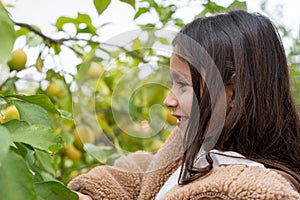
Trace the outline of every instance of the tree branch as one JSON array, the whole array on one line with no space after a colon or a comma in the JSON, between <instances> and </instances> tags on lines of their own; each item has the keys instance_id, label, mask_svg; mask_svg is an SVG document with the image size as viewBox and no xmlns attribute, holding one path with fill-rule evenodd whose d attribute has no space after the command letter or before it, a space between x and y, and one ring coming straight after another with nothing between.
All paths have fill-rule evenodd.
<instances>
[{"instance_id":1,"label":"tree branch","mask_svg":"<svg viewBox=\"0 0 300 200\"><path fill-rule=\"evenodd\" d=\"M137 53L129 50L124 47L118 45L105 43L99 43L101 42L86 39L74 38L69 38L55 39L48 36L44 34L43 33L32 26L28 24L24 23L14 22L17 26L23 27L31 31L37 35L38 35L44 39L46 43L50 44L54 44L52 43L63 45L75 52L77 54L81 56L83 56L83 54L72 47L66 44L65 43L65 42L74 41L84 41L90 43L96 44L100 46L101 45L105 45L119 48L130 55L131 56L139 60L144 63L148 63L150 61L147 61L144 57Z\"/></svg>"},{"instance_id":2,"label":"tree branch","mask_svg":"<svg viewBox=\"0 0 300 200\"><path fill-rule=\"evenodd\" d=\"M54 39L47 36L40 31L28 24L24 23L15 22L15 25L26 28L27 29L31 31L37 35L39 35L41 37L47 42L51 44L52 43L63 44L64 41L59 39L58 41L58 39Z\"/></svg>"}]
</instances>

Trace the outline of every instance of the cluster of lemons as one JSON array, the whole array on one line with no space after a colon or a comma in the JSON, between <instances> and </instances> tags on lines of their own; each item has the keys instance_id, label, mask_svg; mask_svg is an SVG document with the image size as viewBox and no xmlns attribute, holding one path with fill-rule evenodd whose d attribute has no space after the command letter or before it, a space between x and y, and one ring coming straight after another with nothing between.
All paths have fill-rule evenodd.
<instances>
[{"instance_id":1,"label":"cluster of lemons","mask_svg":"<svg viewBox=\"0 0 300 200\"><path fill-rule=\"evenodd\" d=\"M27 56L25 52L21 49L14 50L11 54L10 60L7 63L11 71L15 71L13 70L19 71L25 68L25 67L27 60ZM2 110L1 109L0 119L0 123L3 123L9 121L13 119L18 119L19 121L20 117L18 111L14 105L11 105ZM1 1L0 2L0 6L3 5Z\"/></svg>"},{"instance_id":2,"label":"cluster of lemons","mask_svg":"<svg viewBox=\"0 0 300 200\"><path fill-rule=\"evenodd\" d=\"M70 159L74 161L79 160L82 156L83 149L84 143L92 143L92 145L95 141L95 134L92 130L92 129L85 125L79 125L73 132L74 138L74 142L73 144L69 144L63 148L62 153L68 157ZM11 120L15 119L20 120L20 116L18 111L16 107L14 105L10 105L1 111L0 119L0 123L4 123ZM57 134L60 134L61 130L56 130Z\"/></svg>"},{"instance_id":3,"label":"cluster of lemons","mask_svg":"<svg viewBox=\"0 0 300 200\"><path fill-rule=\"evenodd\" d=\"M87 126L81 125L76 128L73 132L74 138L75 139L74 144L68 145L63 149L63 153L69 158L74 161L80 159L82 156L83 147L84 143L94 143L95 139L95 135L91 129ZM6 63L10 69L10 71L16 71L18 72L26 68L27 54L21 49L16 49L11 53L11 57ZM13 119L20 120L20 116L18 110L14 105L11 105L1 110L0 115L0 123L4 123ZM51 82L45 91L47 95L51 96L60 97L64 97L65 93L62 88L55 84ZM93 77L99 74L99 69L95 69L99 66L92 65L89 71L89 75ZM59 135L60 131L57 131ZM0 1L1 6L1 0Z\"/></svg>"},{"instance_id":4,"label":"cluster of lemons","mask_svg":"<svg viewBox=\"0 0 300 200\"><path fill-rule=\"evenodd\" d=\"M80 125L75 129L73 131L74 139L74 143L66 146L63 150L63 153L69 158L74 161L79 160L82 156L83 149L84 143L95 143L95 133L88 127L84 125ZM27 57L26 53L21 49L16 49L11 53L11 57L7 64L11 71L21 71L26 67ZM0 119L0 123L3 123L13 119L17 119L20 120L20 117L18 111L14 105L12 105L0 111L1 112ZM47 95L54 97L64 97L65 93L62 88L57 85L53 82L51 82L45 91ZM90 67L86 74L89 79L96 79L100 77L103 72L103 68L97 63L91 63ZM165 109L165 116L166 122L172 125L176 125L176 118L172 116L172 115L169 109ZM153 149L157 150L161 147L162 143L161 141L154 141L152 147Z\"/></svg>"}]
</instances>

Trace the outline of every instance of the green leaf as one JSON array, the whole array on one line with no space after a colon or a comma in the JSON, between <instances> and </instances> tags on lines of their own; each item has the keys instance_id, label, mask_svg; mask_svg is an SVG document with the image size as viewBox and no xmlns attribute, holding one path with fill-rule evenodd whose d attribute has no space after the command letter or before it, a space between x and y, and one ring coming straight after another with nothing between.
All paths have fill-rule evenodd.
<instances>
[{"instance_id":1,"label":"green leaf","mask_svg":"<svg viewBox=\"0 0 300 200\"><path fill-rule=\"evenodd\" d=\"M51 47L52 47L56 55L60 53L61 51L61 45L57 43L52 43Z\"/></svg>"},{"instance_id":2,"label":"green leaf","mask_svg":"<svg viewBox=\"0 0 300 200\"><path fill-rule=\"evenodd\" d=\"M135 0L122 0L120 1L128 4L133 7L134 10L135 8Z\"/></svg>"},{"instance_id":3,"label":"green leaf","mask_svg":"<svg viewBox=\"0 0 300 200\"><path fill-rule=\"evenodd\" d=\"M211 14L218 13L226 12L227 10L228 9L224 7L219 5L216 3L210 0L209 0L205 3L203 3L204 9L200 14L196 15L196 17L194 18L202 17L209 13Z\"/></svg>"},{"instance_id":4,"label":"green leaf","mask_svg":"<svg viewBox=\"0 0 300 200\"><path fill-rule=\"evenodd\" d=\"M80 13L79 12L77 18L71 18L63 16L59 18L58 19L56 22L56 26L59 31L62 31L65 24L71 24L75 26L77 33L88 33L94 35L98 34L96 33L97 29L96 28L93 24L91 19L89 15ZM81 25L86 25L84 26Z\"/></svg>"},{"instance_id":5,"label":"green leaf","mask_svg":"<svg viewBox=\"0 0 300 200\"><path fill-rule=\"evenodd\" d=\"M29 47L34 47L38 46L42 44L44 40L43 39L41 36L34 34L36 33L30 32L27 34L26 35L26 42Z\"/></svg>"},{"instance_id":6,"label":"green leaf","mask_svg":"<svg viewBox=\"0 0 300 200\"><path fill-rule=\"evenodd\" d=\"M73 24L76 24L77 32L78 33L89 33L93 35L96 35L96 29L92 23L92 21L89 15L80 13L79 12L76 20L76 23ZM83 24L87 25L83 28L79 26Z\"/></svg>"},{"instance_id":7,"label":"green leaf","mask_svg":"<svg viewBox=\"0 0 300 200\"><path fill-rule=\"evenodd\" d=\"M46 110L48 111L56 114L60 114L60 113L56 108L54 104L52 102L47 95L39 94L27 96L18 94L16 95L8 95L5 97L12 97L17 98L30 103L38 105L42 107Z\"/></svg>"},{"instance_id":8,"label":"green leaf","mask_svg":"<svg viewBox=\"0 0 300 200\"><path fill-rule=\"evenodd\" d=\"M19 155L23 157L27 164L27 166L31 166L33 165L35 161L35 157L33 148L30 146L26 144L20 143L11 143L14 144L14 148L12 150Z\"/></svg>"},{"instance_id":9,"label":"green leaf","mask_svg":"<svg viewBox=\"0 0 300 200\"><path fill-rule=\"evenodd\" d=\"M16 31L16 37L20 37L20 36L28 34L30 31L29 29L22 27L20 29Z\"/></svg>"},{"instance_id":10,"label":"green leaf","mask_svg":"<svg viewBox=\"0 0 300 200\"><path fill-rule=\"evenodd\" d=\"M56 181L57 183L58 180L50 174L48 172L42 171L40 173L41 179L34 182L49 181Z\"/></svg>"},{"instance_id":11,"label":"green leaf","mask_svg":"<svg viewBox=\"0 0 300 200\"><path fill-rule=\"evenodd\" d=\"M143 7L139 8L134 17L134 19L136 19L141 15L147 12L149 12L149 8L147 7Z\"/></svg>"},{"instance_id":12,"label":"green leaf","mask_svg":"<svg viewBox=\"0 0 300 200\"><path fill-rule=\"evenodd\" d=\"M40 53L36 61L35 65L36 69L40 72L42 71L42 67L44 66L44 62L42 58L41 57L41 53Z\"/></svg>"},{"instance_id":13,"label":"green leaf","mask_svg":"<svg viewBox=\"0 0 300 200\"><path fill-rule=\"evenodd\" d=\"M16 107L18 111L20 116L20 120L28 122L31 125L38 125L43 126L47 128L51 128L50 120L47 112L41 106L34 104L17 100L13 100L12 102Z\"/></svg>"},{"instance_id":14,"label":"green leaf","mask_svg":"<svg viewBox=\"0 0 300 200\"><path fill-rule=\"evenodd\" d=\"M65 199L72 200L78 200L78 196L77 194L73 192L61 183L59 182L53 181L49 181L47 182L43 182L35 183L34 186L40 200L67 200Z\"/></svg>"},{"instance_id":15,"label":"green leaf","mask_svg":"<svg viewBox=\"0 0 300 200\"><path fill-rule=\"evenodd\" d=\"M74 19L73 19L69 17L61 16L63 17L59 17L56 22L56 24L55 24L58 30L60 31L64 30L63 29L64 24L69 23L74 23Z\"/></svg>"},{"instance_id":16,"label":"green leaf","mask_svg":"<svg viewBox=\"0 0 300 200\"><path fill-rule=\"evenodd\" d=\"M4 160L5 159L7 154L9 150L10 142L11 144L10 138L10 134L8 130L3 126L0 126L0 168L2 164L2 160Z\"/></svg>"},{"instance_id":17,"label":"green leaf","mask_svg":"<svg viewBox=\"0 0 300 200\"><path fill-rule=\"evenodd\" d=\"M0 88L10 77L10 69L7 64L0 64L0 70L1 74L0 79Z\"/></svg>"},{"instance_id":18,"label":"green leaf","mask_svg":"<svg viewBox=\"0 0 300 200\"><path fill-rule=\"evenodd\" d=\"M13 94L11 93L16 93L16 89L15 82L19 79L16 77L11 77L13 78L9 78L4 84L5 90L0 90L0 92L2 95Z\"/></svg>"},{"instance_id":19,"label":"green leaf","mask_svg":"<svg viewBox=\"0 0 300 200\"><path fill-rule=\"evenodd\" d=\"M0 168L0 189L1 199L14 200L19 200L23 199L30 200L36 200L36 194L33 185L33 177L26 165L23 159L18 155L14 153L9 153L5 160Z\"/></svg>"},{"instance_id":20,"label":"green leaf","mask_svg":"<svg viewBox=\"0 0 300 200\"><path fill-rule=\"evenodd\" d=\"M141 42L139 38L137 38L133 41L132 45L132 49L134 50L142 48L141 47Z\"/></svg>"},{"instance_id":21,"label":"green leaf","mask_svg":"<svg viewBox=\"0 0 300 200\"><path fill-rule=\"evenodd\" d=\"M58 109L59 113L60 113L61 117L69 120L73 120L73 118L72 113L69 112L65 110Z\"/></svg>"},{"instance_id":22,"label":"green leaf","mask_svg":"<svg viewBox=\"0 0 300 200\"><path fill-rule=\"evenodd\" d=\"M94 5L99 15L103 13L106 8L108 7L111 2L111 0L94 0Z\"/></svg>"},{"instance_id":23,"label":"green leaf","mask_svg":"<svg viewBox=\"0 0 300 200\"><path fill-rule=\"evenodd\" d=\"M175 18L174 20L175 24L176 25L180 27L183 27L184 25L184 24L183 20L179 18Z\"/></svg>"},{"instance_id":24,"label":"green leaf","mask_svg":"<svg viewBox=\"0 0 300 200\"><path fill-rule=\"evenodd\" d=\"M167 45L171 44L170 43L170 41L166 38L159 37L158 39L160 43Z\"/></svg>"},{"instance_id":25,"label":"green leaf","mask_svg":"<svg viewBox=\"0 0 300 200\"><path fill-rule=\"evenodd\" d=\"M232 10L240 9L243 10L247 10L247 4L248 3L244 2L238 0L234 0L234 2L233 2L229 5L227 9Z\"/></svg>"},{"instance_id":26,"label":"green leaf","mask_svg":"<svg viewBox=\"0 0 300 200\"><path fill-rule=\"evenodd\" d=\"M87 14L78 13L77 18L76 20L81 23L85 23L88 24L92 23L92 21L89 15Z\"/></svg>"},{"instance_id":27,"label":"green leaf","mask_svg":"<svg viewBox=\"0 0 300 200\"><path fill-rule=\"evenodd\" d=\"M52 130L42 126L38 126L34 125L30 126L25 122L24 122L17 120L11 120L8 122L3 124L9 131L11 134L11 140L14 142L19 142L27 144L35 148L49 152L55 152L59 150L61 148L62 144L62 138L58 135Z\"/></svg>"},{"instance_id":28,"label":"green leaf","mask_svg":"<svg viewBox=\"0 0 300 200\"><path fill-rule=\"evenodd\" d=\"M84 144L84 148L87 152L101 163L104 164L108 161L107 160L112 153L113 148L109 146L103 147L96 146L92 144Z\"/></svg>"},{"instance_id":29,"label":"green leaf","mask_svg":"<svg viewBox=\"0 0 300 200\"><path fill-rule=\"evenodd\" d=\"M149 23L147 24L139 24L139 26L143 29L150 29L155 28L155 24ZM150 40L150 39L149 38L149 40Z\"/></svg>"},{"instance_id":30,"label":"green leaf","mask_svg":"<svg viewBox=\"0 0 300 200\"><path fill-rule=\"evenodd\" d=\"M61 134L62 140L63 138L64 143L69 145L73 143L75 138L74 139L74 135L66 130L64 129L62 129Z\"/></svg>"},{"instance_id":31,"label":"green leaf","mask_svg":"<svg viewBox=\"0 0 300 200\"><path fill-rule=\"evenodd\" d=\"M4 107L7 103L7 102L4 98L0 97L0 110L4 109L3 108L3 105ZM0 111L0 113L1 113L1 112Z\"/></svg>"},{"instance_id":32,"label":"green leaf","mask_svg":"<svg viewBox=\"0 0 300 200\"><path fill-rule=\"evenodd\" d=\"M203 4L208 10L209 12L213 14L216 13L221 12L225 12L226 10L226 8L222 6L221 6L214 2L210 0L207 0L209 1L205 4Z\"/></svg>"},{"instance_id":33,"label":"green leaf","mask_svg":"<svg viewBox=\"0 0 300 200\"><path fill-rule=\"evenodd\" d=\"M20 99L27 102L38 105L42 107L49 112L60 115L61 117L69 120L73 120L72 113L69 112L64 110L58 109L57 109L48 96L43 94L38 94L27 96L19 94L15 94L11 95L7 95L4 97L11 97L15 98Z\"/></svg>"},{"instance_id":34,"label":"green leaf","mask_svg":"<svg viewBox=\"0 0 300 200\"><path fill-rule=\"evenodd\" d=\"M42 167L48 172L50 172L53 176L55 173L55 171L53 162L53 158L52 158L50 153L38 150L35 151L37 160L41 163Z\"/></svg>"},{"instance_id":35,"label":"green leaf","mask_svg":"<svg viewBox=\"0 0 300 200\"><path fill-rule=\"evenodd\" d=\"M72 47L73 49L83 55L87 54L86 53L83 47L77 44L73 44Z\"/></svg>"},{"instance_id":36,"label":"green leaf","mask_svg":"<svg viewBox=\"0 0 300 200\"><path fill-rule=\"evenodd\" d=\"M159 6L155 8L156 12L158 13L160 20L164 25L171 20L172 15L174 14L176 10L176 6L174 4L170 4L170 5L166 7L162 6Z\"/></svg>"},{"instance_id":37,"label":"green leaf","mask_svg":"<svg viewBox=\"0 0 300 200\"><path fill-rule=\"evenodd\" d=\"M10 18L7 11L6 11L4 7L0 6L0 45L1 43L0 52L0 64L6 62L10 56L10 54L13 48L14 43L16 38L16 34L14 28L14 24L12 20Z\"/></svg>"},{"instance_id":38,"label":"green leaf","mask_svg":"<svg viewBox=\"0 0 300 200\"><path fill-rule=\"evenodd\" d=\"M34 166L35 158L34 152L31 147L29 148L28 144L27 146L27 152L25 157L25 161L30 165L32 166L33 164Z\"/></svg>"}]
</instances>

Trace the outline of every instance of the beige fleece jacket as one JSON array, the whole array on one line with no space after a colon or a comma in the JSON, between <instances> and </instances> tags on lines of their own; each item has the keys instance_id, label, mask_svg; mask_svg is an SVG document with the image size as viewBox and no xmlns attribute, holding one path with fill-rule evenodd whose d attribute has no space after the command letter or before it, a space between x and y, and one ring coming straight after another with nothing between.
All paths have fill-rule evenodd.
<instances>
[{"instance_id":1,"label":"beige fleece jacket","mask_svg":"<svg viewBox=\"0 0 300 200\"><path fill-rule=\"evenodd\" d=\"M153 200L169 176L181 165L182 147L182 136L179 130L175 129L163 146L155 155L141 151L124 156L118 159L113 166L100 166L93 169L87 173L74 178L67 186L71 189L89 195L95 200L105 199L122 200ZM289 180L273 170L256 167L251 167L243 165L223 165L212 169L210 173L189 184L182 186L177 185L165 194L163 200L177 200L189 199L193 200L208 199L218 199L222 200L241 199L287 199L291 200L300 199L300 195L294 188Z\"/></svg>"}]
</instances>

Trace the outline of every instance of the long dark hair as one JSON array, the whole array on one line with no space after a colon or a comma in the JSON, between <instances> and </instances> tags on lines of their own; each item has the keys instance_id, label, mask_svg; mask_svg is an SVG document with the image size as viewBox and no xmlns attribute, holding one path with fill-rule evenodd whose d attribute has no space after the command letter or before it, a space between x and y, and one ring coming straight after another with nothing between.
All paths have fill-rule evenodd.
<instances>
[{"instance_id":1,"label":"long dark hair","mask_svg":"<svg viewBox=\"0 0 300 200\"><path fill-rule=\"evenodd\" d=\"M289 74L287 61L282 43L277 29L268 18L257 13L250 13L239 10L213 16L196 19L182 29L172 42L176 53L189 63L195 95L193 102L193 109L190 122L184 138L185 148L179 184L185 184L209 172L212 168L212 161L207 153L206 158L209 164L206 168L197 168L194 164L197 155L207 135L207 127L212 125L211 117L216 105L214 100L218 95L222 88L218 83L213 89L207 86L214 83L216 75L208 70L210 66L215 65L225 86L234 76L234 102L232 108L228 111L217 141L206 152L213 148L221 150L230 150L238 152L248 158L262 163L267 167L283 170L299 180L300 168L300 122L296 107L290 91ZM203 48L214 62L212 63L203 55ZM201 51L192 44L194 41L201 46ZM200 68L204 68L205 73L205 82L202 74ZM186 37L192 40L185 39Z\"/></svg>"}]
</instances>

